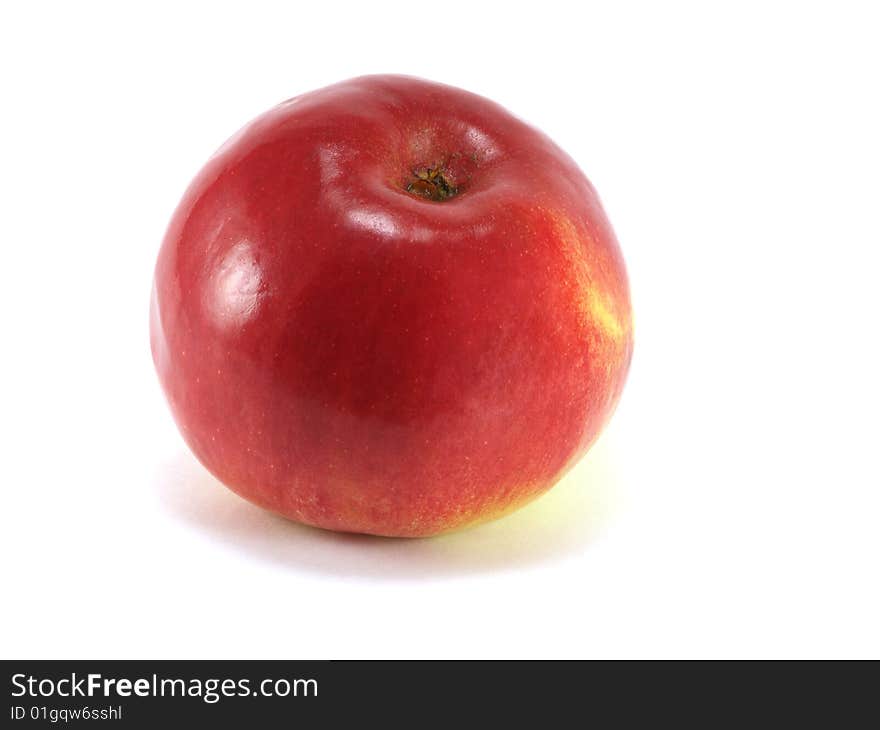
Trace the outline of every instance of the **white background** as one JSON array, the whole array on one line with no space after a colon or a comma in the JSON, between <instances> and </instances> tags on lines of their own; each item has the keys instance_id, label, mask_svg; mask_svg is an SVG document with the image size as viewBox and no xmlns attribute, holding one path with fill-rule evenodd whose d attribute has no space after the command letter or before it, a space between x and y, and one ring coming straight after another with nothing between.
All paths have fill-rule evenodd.
<instances>
[{"instance_id":1,"label":"white background","mask_svg":"<svg viewBox=\"0 0 880 730\"><path fill-rule=\"evenodd\" d=\"M2 236L2 586L0 652L5 658L676 657L880 657L880 479L878 475L880 214L880 26L867 3L603 3L603 9L567 3L260 3L234 5L10 2L0 10L0 232ZM600 191L628 261L636 312L636 357L622 403L608 431L581 465L549 495L504 521L431 541L401 541L337 535L299 527L256 509L220 487L191 457L172 423L149 357L147 322L152 267L166 223L190 178L217 147L246 121L282 99L353 75L405 71L488 95L548 132L578 161Z\"/></svg>"}]
</instances>

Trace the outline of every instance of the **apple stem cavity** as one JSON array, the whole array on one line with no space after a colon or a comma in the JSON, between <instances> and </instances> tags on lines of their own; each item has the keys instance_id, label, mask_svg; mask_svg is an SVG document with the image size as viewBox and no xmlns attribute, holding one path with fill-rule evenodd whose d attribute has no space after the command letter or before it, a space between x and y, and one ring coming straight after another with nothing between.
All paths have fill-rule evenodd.
<instances>
[{"instance_id":1,"label":"apple stem cavity","mask_svg":"<svg viewBox=\"0 0 880 730\"><path fill-rule=\"evenodd\" d=\"M424 168L414 171L412 180L405 189L410 193L421 198L437 202L445 201L455 196L458 192L458 188L450 183L444 175L443 165L431 168Z\"/></svg>"}]
</instances>

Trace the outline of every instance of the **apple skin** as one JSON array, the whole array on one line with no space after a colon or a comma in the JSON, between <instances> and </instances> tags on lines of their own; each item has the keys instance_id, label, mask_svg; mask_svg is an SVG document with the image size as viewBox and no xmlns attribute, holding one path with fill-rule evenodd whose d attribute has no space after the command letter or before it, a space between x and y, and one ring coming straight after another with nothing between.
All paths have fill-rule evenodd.
<instances>
[{"instance_id":1,"label":"apple skin","mask_svg":"<svg viewBox=\"0 0 880 730\"><path fill-rule=\"evenodd\" d=\"M548 490L592 445L618 402L633 348L628 280L618 244L593 187L572 160L546 136L489 100L458 89L409 77L380 75L357 78L291 99L255 119L217 151L189 186L170 223L157 261L151 307L151 347L158 375L182 435L200 461L226 486L252 502L298 522L329 529L389 536L428 536L499 516ZM442 200L440 183L453 194Z\"/></svg>"}]
</instances>

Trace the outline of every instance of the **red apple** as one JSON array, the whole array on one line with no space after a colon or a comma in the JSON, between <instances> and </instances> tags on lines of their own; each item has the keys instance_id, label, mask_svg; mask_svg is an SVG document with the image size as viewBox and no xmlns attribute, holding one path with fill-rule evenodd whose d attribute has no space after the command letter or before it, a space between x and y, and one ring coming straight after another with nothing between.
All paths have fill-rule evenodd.
<instances>
[{"instance_id":1,"label":"red apple","mask_svg":"<svg viewBox=\"0 0 880 730\"><path fill-rule=\"evenodd\" d=\"M190 185L171 221L157 262L151 308L151 344L155 365L178 426L195 455L217 478L244 498L296 521L334 530L393 536L426 536L499 516L547 490L584 454L609 418L621 393L632 353L631 310L626 272L618 244L593 187L572 160L549 138L487 99L452 87L401 76L369 76L345 82L286 101L248 124L212 157Z\"/></svg>"}]
</instances>

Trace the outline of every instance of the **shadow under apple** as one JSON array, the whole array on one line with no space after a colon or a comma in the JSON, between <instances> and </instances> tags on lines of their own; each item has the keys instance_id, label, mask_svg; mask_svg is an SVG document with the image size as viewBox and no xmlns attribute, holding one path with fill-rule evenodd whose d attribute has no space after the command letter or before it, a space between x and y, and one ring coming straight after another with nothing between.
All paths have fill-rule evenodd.
<instances>
[{"instance_id":1,"label":"shadow under apple","mask_svg":"<svg viewBox=\"0 0 880 730\"><path fill-rule=\"evenodd\" d=\"M429 538L399 539L331 532L297 524L252 505L225 488L186 451L161 467L156 480L158 496L165 510L181 523L232 549L290 569L373 579L421 579L520 569L538 563L564 559L590 548L613 505L618 480L606 439L600 439L584 459L550 491L522 509L499 520L449 534Z\"/></svg>"}]
</instances>

